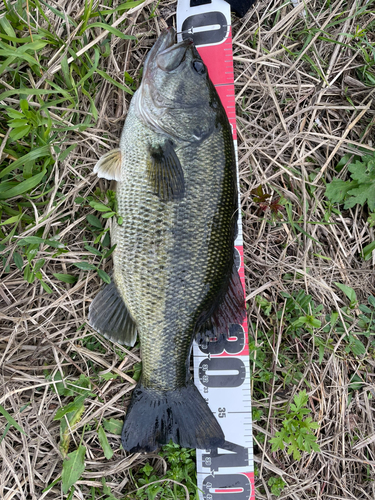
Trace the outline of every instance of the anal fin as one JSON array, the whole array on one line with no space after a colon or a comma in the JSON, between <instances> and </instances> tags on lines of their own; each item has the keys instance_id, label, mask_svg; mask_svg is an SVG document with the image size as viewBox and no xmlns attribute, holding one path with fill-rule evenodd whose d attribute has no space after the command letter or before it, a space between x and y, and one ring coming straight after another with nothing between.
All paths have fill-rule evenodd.
<instances>
[{"instance_id":1,"label":"anal fin","mask_svg":"<svg viewBox=\"0 0 375 500\"><path fill-rule=\"evenodd\" d=\"M137 330L136 325L121 297L114 282L113 281L101 290L94 299L90 306L88 320L90 326L105 337L112 341L131 346L135 345L137 334Z\"/></svg>"},{"instance_id":2,"label":"anal fin","mask_svg":"<svg viewBox=\"0 0 375 500\"><path fill-rule=\"evenodd\" d=\"M197 336L197 342L218 340L221 338L229 335L229 324L240 324L241 326L246 314L246 312L243 287L235 264L234 262L231 275L226 292L218 304L211 316L199 329Z\"/></svg>"}]
</instances>

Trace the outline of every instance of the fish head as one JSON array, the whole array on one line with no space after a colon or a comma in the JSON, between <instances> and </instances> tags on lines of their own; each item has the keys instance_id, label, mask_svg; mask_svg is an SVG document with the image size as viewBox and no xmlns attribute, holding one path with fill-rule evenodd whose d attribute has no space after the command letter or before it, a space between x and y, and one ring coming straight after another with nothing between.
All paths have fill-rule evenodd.
<instances>
[{"instance_id":1,"label":"fish head","mask_svg":"<svg viewBox=\"0 0 375 500\"><path fill-rule=\"evenodd\" d=\"M149 53L145 63L142 82L137 94L136 106L142 120L157 132L167 134L176 140L187 141L201 140L209 135L217 123L216 117L219 99L209 78L207 69L191 39L187 39L175 44L175 34L173 29L168 29L161 34Z\"/></svg>"}]
</instances>

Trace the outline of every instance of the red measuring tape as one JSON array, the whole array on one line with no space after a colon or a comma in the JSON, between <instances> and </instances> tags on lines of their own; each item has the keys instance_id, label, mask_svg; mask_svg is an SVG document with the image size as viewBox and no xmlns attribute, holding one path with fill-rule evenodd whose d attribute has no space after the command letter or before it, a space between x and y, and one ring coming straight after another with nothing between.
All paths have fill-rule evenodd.
<instances>
[{"instance_id":1,"label":"red measuring tape","mask_svg":"<svg viewBox=\"0 0 375 500\"><path fill-rule=\"evenodd\" d=\"M197 473L200 498L206 500L254 500L254 476L249 357L247 323L245 319L242 325L230 325L228 338L221 341L199 345L195 342L193 347L195 383L222 427L226 440L224 447L210 450L197 450ZM237 159L237 142L231 22L230 5L223 0L177 0L177 23L178 41L188 38L192 38L207 68L211 79L219 95L231 125ZM245 288L244 276L242 226L239 209L238 234L235 244L239 273L244 290Z\"/></svg>"}]
</instances>

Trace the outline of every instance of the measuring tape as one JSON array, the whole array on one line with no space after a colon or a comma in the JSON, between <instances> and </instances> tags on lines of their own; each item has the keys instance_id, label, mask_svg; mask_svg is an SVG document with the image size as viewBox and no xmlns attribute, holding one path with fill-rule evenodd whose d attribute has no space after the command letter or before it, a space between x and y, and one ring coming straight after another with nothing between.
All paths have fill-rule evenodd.
<instances>
[{"instance_id":1,"label":"measuring tape","mask_svg":"<svg viewBox=\"0 0 375 500\"><path fill-rule=\"evenodd\" d=\"M210 450L197 450L197 474L200 500L254 500L254 476L249 356L247 323L245 319L242 325L236 324L230 326L228 339L198 345L195 341L193 347L195 383L222 427L226 440L224 447ZM178 41L188 38L192 38L206 66L227 114L232 130L237 162L237 143L231 23L230 5L223 0L177 0L177 23ZM245 290L243 259L242 227L239 209L238 233L235 243L237 265L242 284Z\"/></svg>"}]
</instances>

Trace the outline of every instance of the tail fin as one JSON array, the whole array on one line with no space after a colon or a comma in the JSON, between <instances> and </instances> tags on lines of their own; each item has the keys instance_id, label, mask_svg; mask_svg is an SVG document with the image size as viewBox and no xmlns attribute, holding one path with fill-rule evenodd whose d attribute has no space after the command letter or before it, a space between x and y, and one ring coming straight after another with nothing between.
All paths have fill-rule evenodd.
<instances>
[{"instance_id":1,"label":"tail fin","mask_svg":"<svg viewBox=\"0 0 375 500\"><path fill-rule=\"evenodd\" d=\"M186 386L169 391L162 391L146 388L142 384L138 384L133 393L132 399L126 415L122 432L122 444L125 450L131 452L142 451L151 452L171 440L183 447L204 449L217 447L223 445L225 440L222 429L195 385L190 381Z\"/></svg>"}]
</instances>

